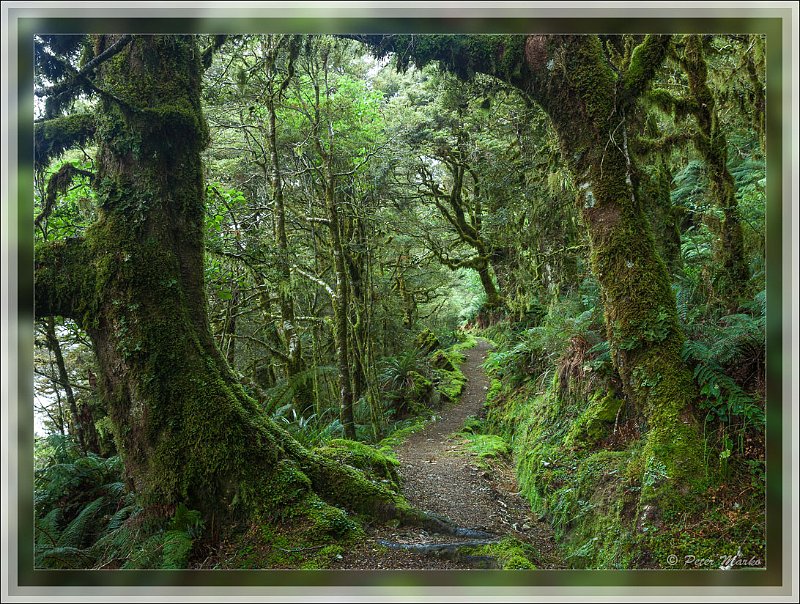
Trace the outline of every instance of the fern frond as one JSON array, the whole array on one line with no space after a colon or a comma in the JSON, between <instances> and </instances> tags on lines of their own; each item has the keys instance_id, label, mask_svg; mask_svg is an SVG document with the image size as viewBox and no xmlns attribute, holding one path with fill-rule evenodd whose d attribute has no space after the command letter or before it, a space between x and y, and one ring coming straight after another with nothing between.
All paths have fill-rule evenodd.
<instances>
[{"instance_id":1,"label":"fern frond","mask_svg":"<svg viewBox=\"0 0 800 604\"><path fill-rule=\"evenodd\" d=\"M58 541L58 546L80 548L84 543L91 530L98 528L90 526L90 524L106 503L107 499L104 497L99 497L83 508L79 514L72 520L62 533Z\"/></svg>"},{"instance_id":2,"label":"fern frond","mask_svg":"<svg viewBox=\"0 0 800 604\"><path fill-rule=\"evenodd\" d=\"M162 555L164 543L164 533L158 533L149 537L141 543L137 543L135 547L128 558L121 567L124 569L148 569L159 568L162 563Z\"/></svg>"},{"instance_id":3,"label":"fern frond","mask_svg":"<svg viewBox=\"0 0 800 604\"><path fill-rule=\"evenodd\" d=\"M281 378L273 387L266 391L267 398L264 402L264 410L271 415L275 414L277 409L282 406L291 404L299 389L311 382L313 379L336 373L337 370L335 366L314 366L299 372L289 378Z\"/></svg>"},{"instance_id":4,"label":"fern frond","mask_svg":"<svg viewBox=\"0 0 800 604\"><path fill-rule=\"evenodd\" d=\"M193 540L185 531L179 530L169 530L164 534L163 551L161 568L168 569L181 569L186 568L190 552L193 544Z\"/></svg>"},{"instance_id":5,"label":"fern frond","mask_svg":"<svg viewBox=\"0 0 800 604\"><path fill-rule=\"evenodd\" d=\"M85 568L91 565L92 561L92 557L83 550L79 548L67 546L60 546L44 550L37 559L37 567L43 567L43 566L68 569L73 568Z\"/></svg>"},{"instance_id":6,"label":"fern frond","mask_svg":"<svg viewBox=\"0 0 800 604\"><path fill-rule=\"evenodd\" d=\"M141 511L141 508L135 503L126 506L120 509L112 515L106 528L107 531L113 531L121 527L125 520Z\"/></svg>"},{"instance_id":7,"label":"fern frond","mask_svg":"<svg viewBox=\"0 0 800 604\"><path fill-rule=\"evenodd\" d=\"M61 533L59 526L61 511L59 508L54 508L43 518L37 518L35 522L35 543L37 548L41 546L53 548L57 544Z\"/></svg>"}]
</instances>

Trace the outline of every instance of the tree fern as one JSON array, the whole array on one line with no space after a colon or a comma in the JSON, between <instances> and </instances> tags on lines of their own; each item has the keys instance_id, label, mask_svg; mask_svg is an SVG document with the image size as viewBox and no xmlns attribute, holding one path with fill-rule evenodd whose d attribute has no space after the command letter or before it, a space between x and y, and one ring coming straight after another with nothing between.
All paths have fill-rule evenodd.
<instances>
[{"instance_id":1,"label":"tree fern","mask_svg":"<svg viewBox=\"0 0 800 604\"><path fill-rule=\"evenodd\" d=\"M58 508L54 508L46 515L42 518L35 518L35 543L37 548L51 548L57 545L60 534L59 524L61 512Z\"/></svg>"},{"instance_id":2,"label":"tree fern","mask_svg":"<svg viewBox=\"0 0 800 604\"><path fill-rule=\"evenodd\" d=\"M44 566L52 568L69 569L90 567L92 562L91 556L79 548L67 546L57 546L59 547L49 548L41 552L37 556L37 560L38 566Z\"/></svg>"}]
</instances>

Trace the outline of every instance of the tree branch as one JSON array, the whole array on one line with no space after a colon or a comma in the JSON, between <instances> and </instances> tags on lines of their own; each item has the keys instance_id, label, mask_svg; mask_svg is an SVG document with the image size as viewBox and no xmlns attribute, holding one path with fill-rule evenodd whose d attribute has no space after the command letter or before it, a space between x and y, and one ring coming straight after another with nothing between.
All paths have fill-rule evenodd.
<instances>
[{"instance_id":1,"label":"tree branch","mask_svg":"<svg viewBox=\"0 0 800 604\"><path fill-rule=\"evenodd\" d=\"M330 296L332 300L335 300L337 296L334 290L331 286L321 279L305 271L296 265L292 265L292 269L296 271L299 274L305 277L315 283L323 287Z\"/></svg>"},{"instance_id":2,"label":"tree branch","mask_svg":"<svg viewBox=\"0 0 800 604\"><path fill-rule=\"evenodd\" d=\"M59 96L68 91L74 86L87 79L90 74L100 65L120 52L132 41L134 36L127 34L122 36L115 42L99 55L90 61L78 72L69 78L45 88L39 87L35 89L34 93L36 97L55 96Z\"/></svg>"},{"instance_id":3,"label":"tree branch","mask_svg":"<svg viewBox=\"0 0 800 604\"><path fill-rule=\"evenodd\" d=\"M76 113L68 116L50 119L34 125L34 159L36 171L42 171L52 160L61 155L67 150L79 145L86 145L96 132L96 124L94 115L87 113Z\"/></svg>"},{"instance_id":4,"label":"tree branch","mask_svg":"<svg viewBox=\"0 0 800 604\"><path fill-rule=\"evenodd\" d=\"M625 96L629 103L632 102L642 94L665 59L672 39L671 35L648 34L642 43L635 47L631 55L631 62L623 77L623 87Z\"/></svg>"}]
</instances>

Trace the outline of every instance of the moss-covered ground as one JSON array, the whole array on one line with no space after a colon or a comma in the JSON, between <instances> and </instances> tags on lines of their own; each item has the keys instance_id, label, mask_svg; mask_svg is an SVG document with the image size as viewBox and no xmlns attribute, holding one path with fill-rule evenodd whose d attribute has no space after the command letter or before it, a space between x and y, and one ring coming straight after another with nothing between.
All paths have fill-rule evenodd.
<instances>
[{"instance_id":1,"label":"moss-covered ground","mask_svg":"<svg viewBox=\"0 0 800 604\"><path fill-rule=\"evenodd\" d=\"M626 417L624 404L610 382L593 380L594 388L586 392L575 384L561 384L557 371L548 384L538 385L531 380L510 388L496 379L488 391L488 429L510 442L520 488L534 512L549 521L568 566L575 568L700 568L692 561L703 560L706 568L721 566L727 556L737 556L738 561L765 561L763 480L754 465L741 460L732 468L715 447L713 435L706 435L706 450L697 451L701 474L693 478L704 487L700 494L674 489L674 476L649 451L653 439L642 438L645 427L636 418ZM488 436L473 437L472 446L487 447Z\"/></svg>"}]
</instances>

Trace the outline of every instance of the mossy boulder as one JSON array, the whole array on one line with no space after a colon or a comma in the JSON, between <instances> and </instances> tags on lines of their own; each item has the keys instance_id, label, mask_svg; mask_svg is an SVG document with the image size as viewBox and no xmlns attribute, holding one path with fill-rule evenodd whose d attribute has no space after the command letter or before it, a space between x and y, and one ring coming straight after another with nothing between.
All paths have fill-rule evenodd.
<instances>
[{"instance_id":1,"label":"mossy boulder","mask_svg":"<svg viewBox=\"0 0 800 604\"><path fill-rule=\"evenodd\" d=\"M410 387L408 390L408 397L411 402L426 404L430 402L433 389L433 382L418 372L414 371L408 372L408 378L411 383Z\"/></svg>"},{"instance_id":2,"label":"mossy boulder","mask_svg":"<svg viewBox=\"0 0 800 604\"><path fill-rule=\"evenodd\" d=\"M612 393L597 392L590 400L587 408L572 425L565 441L565 445L575 447L590 446L596 444L607 437L615 422L623 402Z\"/></svg>"}]
</instances>

